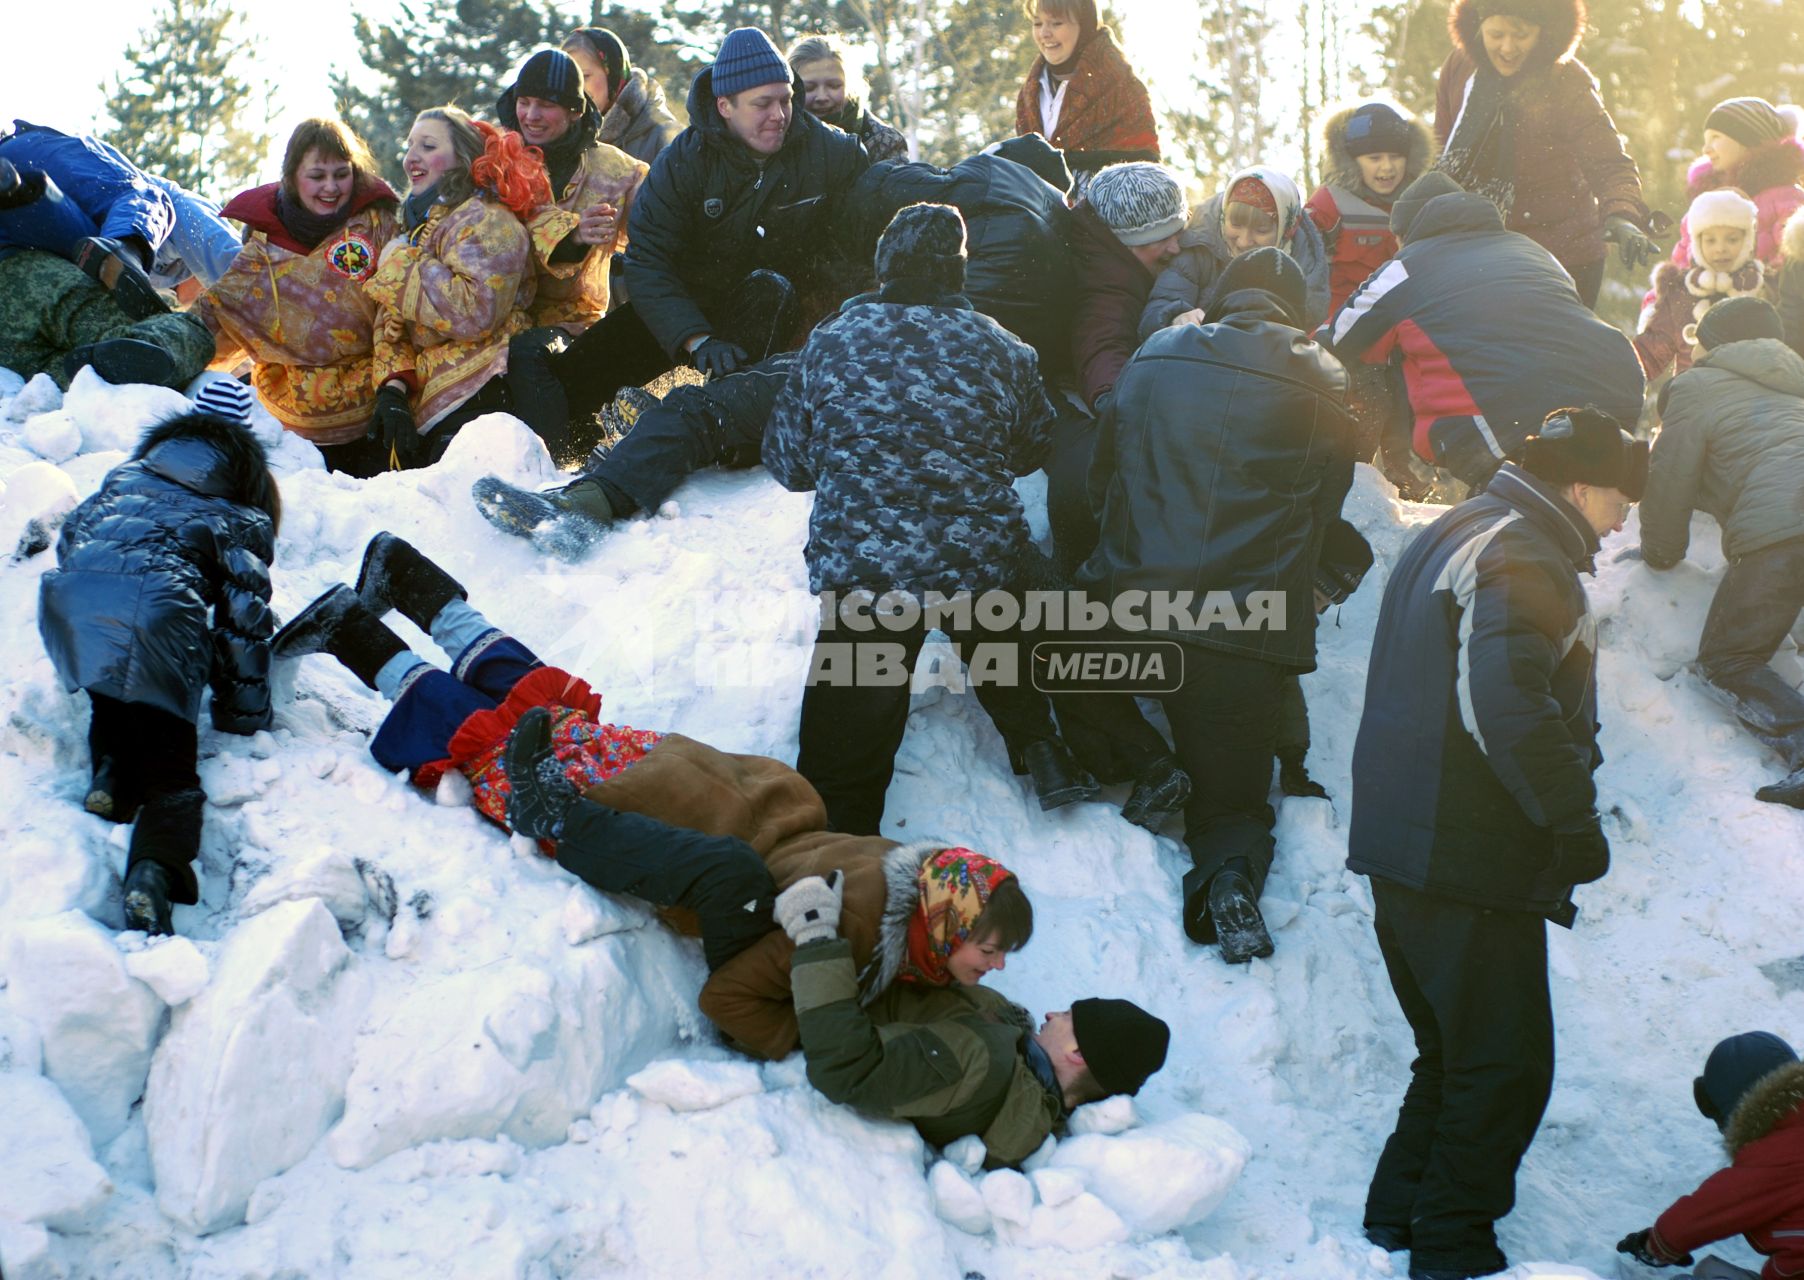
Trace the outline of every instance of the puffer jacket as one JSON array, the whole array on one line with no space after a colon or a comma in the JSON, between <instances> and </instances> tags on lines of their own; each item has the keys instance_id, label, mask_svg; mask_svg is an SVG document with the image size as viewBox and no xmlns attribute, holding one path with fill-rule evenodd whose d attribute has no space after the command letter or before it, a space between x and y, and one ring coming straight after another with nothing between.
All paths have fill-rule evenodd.
<instances>
[{"instance_id":1,"label":"puffer jacket","mask_svg":"<svg viewBox=\"0 0 1804 1280\"><path fill-rule=\"evenodd\" d=\"M1075 69L1066 84L1054 128L1046 129L1042 107L1042 86L1046 73L1045 57L1037 55L1016 98L1016 135L1039 134L1063 152L1073 172L1086 175L1110 164L1131 161L1158 161L1161 157L1157 126L1147 89L1130 66L1110 30L1102 26L1078 53Z\"/></svg>"},{"instance_id":2,"label":"puffer jacket","mask_svg":"<svg viewBox=\"0 0 1804 1280\"><path fill-rule=\"evenodd\" d=\"M509 338L528 327L535 288L533 235L508 208L478 193L453 208L437 204L409 244L388 252L364 287L378 307L374 384L378 387L393 376L408 380L414 391L416 424L423 435L492 379L507 372ZM545 239L555 244L556 227L546 227Z\"/></svg>"},{"instance_id":3,"label":"puffer jacket","mask_svg":"<svg viewBox=\"0 0 1804 1280\"><path fill-rule=\"evenodd\" d=\"M751 272L764 268L785 276L802 292L814 291L831 268L828 252L842 199L870 163L857 140L797 107L780 150L762 162L730 134L716 109L711 67L699 72L689 92L690 125L655 160L629 218L631 241L625 257L627 282L636 312L673 360L682 357L685 342L715 329L708 315Z\"/></svg>"},{"instance_id":4,"label":"puffer jacket","mask_svg":"<svg viewBox=\"0 0 1804 1280\"><path fill-rule=\"evenodd\" d=\"M1786 224L1782 241L1784 262L1777 284L1778 300L1776 304L1780 313L1785 339L1794 351L1804 356L1804 209L1800 209Z\"/></svg>"},{"instance_id":5,"label":"puffer jacket","mask_svg":"<svg viewBox=\"0 0 1804 1280\"><path fill-rule=\"evenodd\" d=\"M974 306L1036 349L1043 374L1052 376L1069 366L1072 316L1077 280L1068 245L1072 215L1061 194L1024 165L997 155L978 155L946 170L924 162L892 161L873 165L853 187L842 224L848 258L871 262L879 236L899 209L921 201L957 207L966 222L968 261L964 294Z\"/></svg>"},{"instance_id":6,"label":"puffer jacket","mask_svg":"<svg viewBox=\"0 0 1804 1280\"><path fill-rule=\"evenodd\" d=\"M1211 592L1231 593L1237 620L1251 617L1247 598L1254 593L1282 593L1285 606L1264 625L1242 629L1218 615L1201 626L1160 626L1155 614L1151 631L1199 647L1226 651L1306 671L1315 668L1314 572L1321 541L1352 480L1351 444L1344 403L1347 376L1337 360L1291 324L1276 297L1248 289L1221 300L1219 320L1160 332L1128 363L1100 420L1089 482L1091 505L1100 515L1100 541L1077 577L1092 597L1114 600L1129 592L1187 593L1196 612Z\"/></svg>"},{"instance_id":7,"label":"puffer jacket","mask_svg":"<svg viewBox=\"0 0 1804 1280\"><path fill-rule=\"evenodd\" d=\"M1735 341L1716 348L1670 383L1662 395L1662 428L1651 454L1648 483L1640 513L1643 555L1654 568L1668 568L1686 556L1693 509L1706 510L1720 523L1724 555L1731 560L1804 536L1804 359L1777 339Z\"/></svg>"},{"instance_id":8,"label":"puffer jacket","mask_svg":"<svg viewBox=\"0 0 1804 1280\"><path fill-rule=\"evenodd\" d=\"M1354 792L1348 863L1350 870L1481 907L1535 913L1570 926L1572 886L1553 869L1553 831L1575 829L1594 815L1597 718L1595 678L1596 627L1578 573L1591 570L1599 539L1587 521L1550 486L1511 463L1503 465L1484 492L1459 504L1414 538L1392 569L1381 606L1352 766Z\"/></svg>"},{"instance_id":9,"label":"puffer jacket","mask_svg":"<svg viewBox=\"0 0 1804 1280\"><path fill-rule=\"evenodd\" d=\"M663 87L642 69L636 67L630 74L603 117L598 135L598 141L617 148L648 166L678 134L680 125L669 109Z\"/></svg>"},{"instance_id":10,"label":"puffer jacket","mask_svg":"<svg viewBox=\"0 0 1804 1280\"><path fill-rule=\"evenodd\" d=\"M1393 198L1430 167L1435 151L1434 138L1425 124L1407 115L1411 130L1404 177L1391 196L1380 196L1364 182L1360 165L1347 148L1346 125L1359 107L1354 104L1332 114L1323 125L1323 182L1305 204L1311 219L1322 235L1329 262L1329 313L1340 308L1352 291L1397 252L1398 242L1388 223Z\"/></svg>"},{"instance_id":11,"label":"puffer jacket","mask_svg":"<svg viewBox=\"0 0 1804 1280\"><path fill-rule=\"evenodd\" d=\"M12 133L0 137L0 156L21 171L40 170L56 183L65 196L52 244L43 236L28 233L21 239L7 233L15 220L0 213L0 257L24 248L39 248L66 255L68 239L96 235L116 239L139 236L155 253L175 228L175 210L169 195L110 144L86 135L69 135L51 128L15 119Z\"/></svg>"},{"instance_id":12,"label":"puffer jacket","mask_svg":"<svg viewBox=\"0 0 1804 1280\"><path fill-rule=\"evenodd\" d=\"M336 445L362 437L374 405L374 335L376 307L362 286L375 271L380 251L396 233L395 196L385 183L375 179L353 198L352 212L340 228L309 251L292 239L276 213L277 183L242 192L225 207L224 215L246 224L245 244L229 269L191 308L215 337L217 366L229 367L246 354L253 360L252 382L269 411L288 429L319 445Z\"/></svg>"},{"instance_id":13,"label":"puffer jacket","mask_svg":"<svg viewBox=\"0 0 1804 1280\"><path fill-rule=\"evenodd\" d=\"M851 299L809 338L799 368L778 398L764 436L763 460L774 477L791 491L816 490L805 554L812 591L856 589L954 592L1002 587L1030 537L1014 479L1042 465L1054 414L1032 350L962 298L893 281L878 293Z\"/></svg>"},{"instance_id":14,"label":"puffer jacket","mask_svg":"<svg viewBox=\"0 0 1804 1280\"><path fill-rule=\"evenodd\" d=\"M1467 188L1476 185L1469 178L1510 181L1513 192L1507 226L1539 242L1571 272L1598 262L1607 252L1602 233L1605 219L1620 214L1645 231L1651 227L1638 170L1601 98L1597 81L1575 55L1583 31L1583 0L1560 0L1556 22L1546 25L1527 65L1503 82L1504 107L1476 157L1476 174L1454 173ZM1497 82L1478 33L1484 14L1480 0L1455 0L1448 17L1454 47L1437 75L1435 133L1446 163L1464 161L1445 152L1461 113L1467 108L1480 75Z\"/></svg>"},{"instance_id":15,"label":"puffer jacket","mask_svg":"<svg viewBox=\"0 0 1804 1280\"><path fill-rule=\"evenodd\" d=\"M186 417L171 420L147 432L130 460L108 473L98 489L66 518L57 544L58 568L45 573L40 584L37 624L46 650L66 687L151 706L194 723L205 691L212 689L211 716L216 730L250 734L270 724L269 641L274 629L268 569L275 548L273 518L280 506L263 448L247 429L221 419Z\"/></svg>"},{"instance_id":16,"label":"puffer jacket","mask_svg":"<svg viewBox=\"0 0 1804 1280\"><path fill-rule=\"evenodd\" d=\"M1730 187L1741 190L1754 202L1758 210L1755 254L1769 266L1777 266L1784 256L1782 242L1787 221L1804 205L1804 141L1794 136L1761 143L1732 171L1719 174L1707 156L1695 159L1688 172L1688 199L1693 199L1707 191ZM1691 265L1688 219L1684 218L1670 260L1683 268Z\"/></svg>"},{"instance_id":17,"label":"puffer jacket","mask_svg":"<svg viewBox=\"0 0 1804 1280\"><path fill-rule=\"evenodd\" d=\"M1138 325L1142 341L1167 326L1179 315L1210 303L1215 281L1235 255L1225 239L1222 220L1227 191L1244 178L1258 178L1272 192L1279 207L1280 236L1278 245L1300 265L1306 281L1305 324L1312 331L1329 315L1330 265L1323 237L1303 207L1296 183L1276 170L1257 166L1235 173L1225 188L1193 210L1180 238L1178 256L1159 274Z\"/></svg>"},{"instance_id":18,"label":"puffer jacket","mask_svg":"<svg viewBox=\"0 0 1804 1280\"><path fill-rule=\"evenodd\" d=\"M1804 1273L1804 1063L1790 1063L1765 1076L1746 1095L1729 1118L1723 1141L1732 1163L1670 1206L1657 1220L1651 1235L1667 1256L1677 1256L1735 1234L1745 1235L1748 1245L1767 1258L1759 1280L1793 1280Z\"/></svg>"}]
</instances>

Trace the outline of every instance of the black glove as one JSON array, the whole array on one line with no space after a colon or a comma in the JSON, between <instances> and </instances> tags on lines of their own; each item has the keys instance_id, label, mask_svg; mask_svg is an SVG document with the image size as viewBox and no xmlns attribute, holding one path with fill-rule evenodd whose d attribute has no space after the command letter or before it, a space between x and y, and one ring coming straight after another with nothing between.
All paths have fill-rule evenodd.
<instances>
[{"instance_id":1,"label":"black glove","mask_svg":"<svg viewBox=\"0 0 1804 1280\"><path fill-rule=\"evenodd\" d=\"M1571 831L1554 831L1552 868L1565 880L1573 885L1589 883L1602 878L1610 868L1610 847L1599 820L1594 814L1585 824Z\"/></svg>"},{"instance_id":2,"label":"black glove","mask_svg":"<svg viewBox=\"0 0 1804 1280\"><path fill-rule=\"evenodd\" d=\"M747 361L748 353L737 345L718 338L710 337L697 346L691 354L691 360L695 368L708 377L717 378L736 372Z\"/></svg>"},{"instance_id":3,"label":"black glove","mask_svg":"<svg viewBox=\"0 0 1804 1280\"><path fill-rule=\"evenodd\" d=\"M1606 219L1604 229L1604 240L1618 244L1622 264L1629 269L1634 269L1660 256L1661 251L1658 245L1627 218L1621 215L1614 215Z\"/></svg>"},{"instance_id":4,"label":"black glove","mask_svg":"<svg viewBox=\"0 0 1804 1280\"><path fill-rule=\"evenodd\" d=\"M1651 1229L1644 1229L1626 1235L1616 1246L1618 1252L1629 1255L1642 1264L1654 1267L1663 1267L1677 1265L1692 1266L1695 1260L1689 1252L1673 1258L1664 1257L1651 1242Z\"/></svg>"},{"instance_id":5,"label":"black glove","mask_svg":"<svg viewBox=\"0 0 1804 1280\"><path fill-rule=\"evenodd\" d=\"M1332 604L1342 604L1356 590L1374 562L1373 552L1367 540L1347 521L1337 518L1326 530L1318 557L1313 586Z\"/></svg>"},{"instance_id":6,"label":"black glove","mask_svg":"<svg viewBox=\"0 0 1804 1280\"><path fill-rule=\"evenodd\" d=\"M421 442L406 388L391 382L383 386L377 393L373 414L366 435L379 443L404 464L410 462L419 450Z\"/></svg>"}]
</instances>

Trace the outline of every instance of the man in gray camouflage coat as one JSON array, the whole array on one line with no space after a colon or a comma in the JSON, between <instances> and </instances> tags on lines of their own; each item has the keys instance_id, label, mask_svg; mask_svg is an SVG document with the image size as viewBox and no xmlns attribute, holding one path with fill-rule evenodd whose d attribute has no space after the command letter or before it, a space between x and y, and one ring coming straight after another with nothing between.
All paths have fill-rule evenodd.
<instances>
[{"instance_id":1,"label":"man in gray camouflage coat","mask_svg":"<svg viewBox=\"0 0 1804 1280\"><path fill-rule=\"evenodd\" d=\"M964 219L950 206L922 204L901 209L884 233L875 254L879 292L853 298L812 334L793 378L777 401L762 447L766 467L787 489L817 491L805 555L813 592L854 593L954 594L1025 588L1038 578L1038 561L1012 481L1043 464L1053 414L1032 349L972 307L962 294L966 256ZM827 615L824 620L802 706L798 769L821 793L835 830L876 835L896 754L906 730L910 672L931 624L917 617L908 625L856 630ZM1015 680L973 681L1019 772L1030 772L1044 808L1095 795L1096 783L1074 765L1059 740L1044 695L1032 687L1026 662ZM962 620L937 623L958 646L984 640L1014 646L1019 632L980 630L969 611ZM877 645L888 646L885 683L869 678Z\"/></svg>"}]
</instances>

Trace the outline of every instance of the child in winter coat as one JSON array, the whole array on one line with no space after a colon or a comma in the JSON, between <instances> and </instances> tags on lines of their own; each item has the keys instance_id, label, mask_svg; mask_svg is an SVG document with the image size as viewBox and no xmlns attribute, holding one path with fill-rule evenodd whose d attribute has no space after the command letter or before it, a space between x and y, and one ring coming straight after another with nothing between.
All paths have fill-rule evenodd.
<instances>
[{"instance_id":1,"label":"child in winter coat","mask_svg":"<svg viewBox=\"0 0 1804 1280\"><path fill-rule=\"evenodd\" d=\"M535 293L534 242L525 222L553 199L545 164L523 139L449 106L421 112L414 124L403 164L411 187L401 210L401 232L382 249L378 267L363 287L377 308L374 381L378 388L371 428L392 467L425 466L438 459L462 425L489 412L513 412L540 433L561 426L562 397L543 396L527 379L508 379L510 338L527 328ZM568 227L543 221L540 255L547 258Z\"/></svg>"},{"instance_id":2,"label":"child in winter coat","mask_svg":"<svg viewBox=\"0 0 1804 1280\"><path fill-rule=\"evenodd\" d=\"M37 625L51 661L68 689L88 691L93 709L89 736L92 776L84 807L121 824L135 815L123 895L127 926L154 934L171 933L170 903L196 904L199 887L191 864L199 851L205 798L197 771L197 724L203 692L212 689L211 722L220 731L249 735L270 724L269 641L273 627L268 570L280 517L279 493L262 446L244 424L214 414L192 411L149 429L129 460L107 473L98 490L68 516L57 543L58 568L42 576Z\"/></svg>"},{"instance_id":3,"label":"child in winter coat","mask_svg":"<svg viewBox=\"0 0 1804 1280\"><path fill-rule=\"evenodd\" d=\"M1134 161L1158 162L1161 157L1157 128L1146 87L1128 64L1109 28L1101 24L1096 0L1024 0L1024 12L1033 24L1034 40L1039 52L1019 92L1016 107L1017 135L1039 134L1064 153L1082 194L1094 172L1110 164Z\"/></svg>"},{"instance_id":4,"label":"child in winter coat","mask_svg":"<svg viewBox=\"0 0 1804 1280\"><path fill-rule=\"evenodd\" d=\"M288 141L279 182L246 190L227 203L225 214L245 224L244 246L229 269L196 303L193 310L215 338L216 366L229 368L247 355L252 359L252 381L267 406L283 426L319 446L329 468L368 476L381 468L375 447L362 442L377 399L373 379L376 306L361 287L376 271L378 252L395 235L397 197L379 176L367 145L339 119L317 118L301 122Z\"/></svg>"},{"instance_id":5,"label":"child in winter coat","mask_svg":"<svg viewBox=\"0 0 1804 1280\"><path fill-rule=\"evenodd\" d=\"M1329 311L1338 309L1355 288L1397 252L1398 242L1388 223L1394 197L1425 171L1434 157L1433 137L1425 124L1384 102L1370 102L1332 114L1323 126L1324 182L1310 197L1306 207L1323 240L1330 262Z\"/></svg>"},{"instance_id":6,"label":"child in winter coat","mask_svg":"<svg viewBox=\"0 0 1804 1280\"><path fill-rule=\"evenodd\" d=\"M1193 211L1180 238L1178 256L1160 273L1141 318L1140 336L1143 341L1159 330L1175 324L1202 323L1216 281L1230 260L1258 248L1276 245L1299 263L1308 288L1303 323L1311 331L1328 316L1330 295L1330 267L1322 235L1306 212L1294 180L1274 169L1256 165L1234 175L1228 186Z\"/></svg>"},{"instance_id":7,"label":"child in winter coat","mask_svg":"<svg viewBox=\"0 0 1804 1280\"><path fill-rule=\"evenodd\" d=\"M1760 295L1766 282L1766 265L1755 253L1759 210L1755 203L1738 190L1723 188L1703 193L1694 199L1685 218L1689 267L1662 261L1654 270L1652 301L1644 307L1634 345L1650 382L1674 366L1681 373L1692 364L1698 323L1715 303L1731 298Z\"/></svg>"},{"instance_id":8,"label":"child in winter coat","mask_svg":"<svg viewBox=\"0 0 1804 1280\"><path fill-rule=\"evenodd\" d=\"M1689 194L1693 199L1706 192L1732 187L1746 194L1757 206L1757 230L1752 247L1752 254L1772 269L1780 263L1782 233L1789 217L1804 204L1804 140L1799 137L1804 112L1790 104L1775 106L1758 97L1728 99L1716 105L1707 118L1704 131L1704 154L1693 162L1687 174ZM1670 260L1682 268L1694 265L1687 222L1682 228Z\"/></svg>"},{"instance_id":9,"label":"child in winter coat","mask_svg":"<svg viewBox=\"0 0 1804 1280\"><path fill-rule=\"evenodd\" d=\"M1723 1280L1782 1280L1804 1274L1804 1065L1786 1042L1770 1032L1749 1032L1723 1040L1711 1051L1703 1074L1694 1081L1694 1097L1700 1111L1721 1129L1731 1163L1663 1212L1652 1227L1631 1233L1618 1243L1618 1250L1648 1267L1694 1266L1690 1250L1739 1233L1750 1246L1768 1258L1759 1275L1711 1257L1696 1265L1695 1276Z\"/></svg>"}]
</instances>

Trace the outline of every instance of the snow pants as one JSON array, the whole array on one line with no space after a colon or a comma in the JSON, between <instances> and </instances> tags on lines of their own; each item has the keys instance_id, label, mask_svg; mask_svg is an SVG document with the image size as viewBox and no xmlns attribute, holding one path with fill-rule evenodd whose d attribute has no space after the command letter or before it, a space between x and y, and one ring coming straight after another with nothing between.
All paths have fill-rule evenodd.
<instances>
[{"instance_id":1,"label":"snow pants","mask_svg":"<svg viewBox=\"0 0 1804 1280\"><path fill-rule=\"evenodd\" d=\"M1516 1173L1549 1101L1554 1073L1554 1031L1547 971L1546 920L1533 914L1480 908L1373 878L1375 932L1391 983L1416 1040L1417 1054L1394 1132L1383 1149L1368 1194L1364 1224L1392 1229L1410 1240L1412 1270L1444 1268L1482 1274L1506 1267L1493 1227L1514 1206Z\"/></svg>"},{"instance_id":2,"label":"snow pants","mask_svg":"<svg viewBox=\"0 0 1804 1280\"><path fill-rule=\"evenodd\" d=\"M184 312L175 312L135 321L123 312L108 291L69 260L32 248L0 258L0 343L0 367L9 368L28 379L40 372L48 373L60 388L68 388L63 359L77 347L116 338L136 339L164 349L174 358L175 370L169 384L180 389L200 374L214 355L214 340L200 320Z\"/></svg>"},{"instance_id":3,"label":"snow pants","mask_svg":"<svg viewBox=\"0 0 1804 1280\"><path fill-rule=\"evenodd\" d=\"M1788 770L1804 767L1804 697L1767 664L1804 610L1804 538L1796 538L1734 559L1716 592L1700 640L1697 667L1706 680L1757 738L1780 754Z\"/></svg>"},{"instance_id":4,"label":"snow pants","mask_svg":"<svg viewBox=\"0 0 1804 1280\"><path fill-rule=\"evenodd\" d=\"M167 871L172 902L191 905L198 901L198 882L192 865L199 852L205 796L197 772L197 730L194 724L174 714L146 704L125 702L93 693L89 741L92 766L97 775L110 767L114 814L123 819L135 810L138 814L128 852L128 868L142 861L153 861Z\"/></svg>"}]
</instances>

